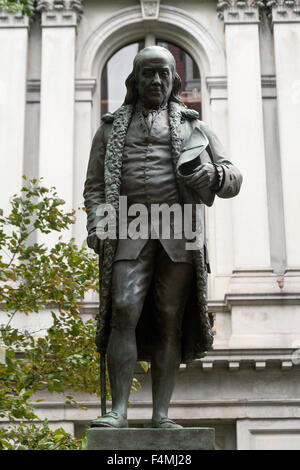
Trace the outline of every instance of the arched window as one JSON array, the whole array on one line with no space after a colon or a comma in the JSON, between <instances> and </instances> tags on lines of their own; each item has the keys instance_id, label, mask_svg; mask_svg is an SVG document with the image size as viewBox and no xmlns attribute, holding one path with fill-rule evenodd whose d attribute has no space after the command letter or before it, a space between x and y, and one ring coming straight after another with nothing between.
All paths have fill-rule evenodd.
<instances>
[{"instance_id":1,"label":"arched window","mask_svg":"<svg viewBox=\"0 0 300 470\"><path fill-rule=\"evenodd\" d=\"M101 114L108 112L114 112L123 103L126 92L125 81L132 70L133 60L138 51L145 47L145 40L130 44L123 47L110 57L103 70L101 80ZM157 38L155 42L159 46L167 48L173 55L175 59L177 71L182 81L182 89L180 95L185 104L190 108L198 111L201 118L201 87L200 72L197 65L191 56L179 46L165 41L162 39Z\"/></svg>"}]
</instances>

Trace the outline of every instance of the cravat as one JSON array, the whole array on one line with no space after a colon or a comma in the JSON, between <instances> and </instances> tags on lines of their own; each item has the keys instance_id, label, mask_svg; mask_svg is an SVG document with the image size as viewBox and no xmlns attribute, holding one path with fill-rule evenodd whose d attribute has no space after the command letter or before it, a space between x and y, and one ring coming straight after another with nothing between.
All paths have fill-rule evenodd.
<instances>
[{"instance_id":1,"label":"cravat","mask_svg":"<svg viewBox=\"0 0 300 470\"><path fill-rule=\"evenodd\" d=\"M158 111L157 110L153 110L151 111L150 111L146 114L145 119L149 132L150 131L154 120Z\"/></svg>"}]
</instances>

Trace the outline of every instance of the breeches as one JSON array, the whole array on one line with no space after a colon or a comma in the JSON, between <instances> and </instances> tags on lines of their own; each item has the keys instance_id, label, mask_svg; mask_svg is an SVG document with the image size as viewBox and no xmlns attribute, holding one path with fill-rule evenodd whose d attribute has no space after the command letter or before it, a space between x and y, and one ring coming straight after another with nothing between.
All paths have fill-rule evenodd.
<instances>
[{"instance_id":1,"label":"breeches","mask_svg":"<svg viewBox=\"0 0 300 470\"><path fill-rule=\"evenodd\" d=\"M136 260L120 260L115 262L113 266L112 291L112 318L111 327L116 328L135 328L140 317L148 290L153 284L153 326L161 336L180 335L183 311L189 294L193 275L193 265L186 263L172 261L167 254L159 241L150 239Z\"/></svg>"}]
</instances>

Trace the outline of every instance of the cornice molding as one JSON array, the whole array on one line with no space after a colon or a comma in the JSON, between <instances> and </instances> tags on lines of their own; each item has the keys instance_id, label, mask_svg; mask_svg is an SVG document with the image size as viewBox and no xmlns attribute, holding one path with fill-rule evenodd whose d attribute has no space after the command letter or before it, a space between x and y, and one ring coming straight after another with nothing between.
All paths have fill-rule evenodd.
<instances>
[{"instance_id":1,"label":"cornice molding","mask_svg":"<svg viewBox=\"0 0 300 470\"><path fill-rule=\"evenodd\" d=\"M229 369L229 371L237 371L243 363L243 366L252 369L254 365L256 371L264 370L267 366L274 365L280 365L282 370L288 370L293 367L298 366L299 362L297 361L298 355L296 356L297 351L291 348L289 349L217 349L207 352L206 356L188 365L188 369L195 368L201 368L206 371L212 371L215 366L224 367Z\"/></svg>"},{"instance_id":2,"label":"cornice molding","mask_svg":"<svg viewBox=\"0 0 300 470\"><path fill-rule=\"evenodd\" d=\"M219 89L227 89L227 77L225 76L209 76L207 77L206 78L206 84L209 91L216 88ZM261 83L262 87L272 88L276 88L276 79L275 75L262 75L261 78ZM272 272L270 269L268 272Z\"/></svg>"},{"instance_id":3,"label":"cornice molding","mask_svg":"<svg viewBox=\"0 0 300 470\"><path fill-rule=\"evenodd\" d=\"M212 407L220 406L225 407L233 407L237 408L242 407L253 407L260 406L264 407L268 406L291 407L300 406L300 399L279 399L250 399L246 398L242 399L236 399L231 399L202 400L200 399L176 400L171 400L170 409L177 407L192 408L207 407L211 406ZM60 409L64 410L68 409L73 410L72 405L66 405L64 401L49 401L35 402L34 400L30 403L37 409L53 409L57 410ZM99 409L100 405L99 400L77 400L78 406L93 409ZM131 408L139 409L150 408L152 411L153 402L146 400L141 401L131 401ZM109 409L112 402L108 400L107 402Z\"/></svg>"},{"instance_id":4,"label":"cornice molding","mask_svg":"<svg viewBox=\"0 0 300 470\"><path fill-rule=\"evenodd\" d=\"M41 13L41 23L43 27L64 27L69 26L76 27L80 20L83 13L83 9L81 0L37 0L36 11Z\"/></svg>"},{"instance_id":5,"label":"cornice molding","mask_svg":"<svg viewBox=\"0 0 300 470\"><path fill-rule=\"evenodd\" d=\"M206 76L206 86L208 91L210 95L210 101L215 100L227 100L227 76ZM262 75L261 78L262 94L262 98L265 99L267 98L274 99L276 98L276 77L273 75ZM272 273L272 271L269 272Z\"/></svg>"},{"instance_id":6,"label":"cornice molding","mask_svg":"<svg viewBox=\"0 0 300 470\"><path fill-rule=\"evenodd\" d=\"M296 293L287 293L280 292L276 293L270 293L242 294L231 293L225 295L225 305L230 312L233 306L258 305L273 305L278 306L293 305L300 305L300 294Z\"/></svg>"}]
</instances>

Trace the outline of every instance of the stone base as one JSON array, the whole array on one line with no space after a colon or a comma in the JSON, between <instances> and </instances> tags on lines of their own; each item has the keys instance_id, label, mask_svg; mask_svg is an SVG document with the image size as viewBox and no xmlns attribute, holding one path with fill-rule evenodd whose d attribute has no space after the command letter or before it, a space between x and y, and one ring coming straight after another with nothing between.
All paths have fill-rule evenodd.
<instances>
[{"instance_id":1,"label":"stone base","mask_svg":"<svg viewBox=\"0 0 300 470\"><path fill-rule=\"evenodd\" d=\"M144 428L129 428L123 429L101 428L91 428L87 430L88 450L214 450L215 446L215 432L214 428L198 428L166 429Z\"/></svg>"}]
</instances>

